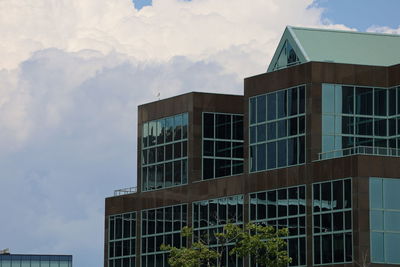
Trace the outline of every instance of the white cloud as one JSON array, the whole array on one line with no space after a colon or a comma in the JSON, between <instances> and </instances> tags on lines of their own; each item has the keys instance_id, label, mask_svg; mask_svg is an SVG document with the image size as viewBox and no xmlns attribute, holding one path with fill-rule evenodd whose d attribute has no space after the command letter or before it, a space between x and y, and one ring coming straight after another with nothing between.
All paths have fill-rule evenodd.
<instances>
[{"instance_id":1,"label":"white cloud","mask_svg":"<svg viewBox=\"0 0 400 267\"><path fill-rule=\"evenodd\" d=\"M385 33L388 34L400 34L400 24L399 27L397 29L388 27L386 26L381 26L373 25L367 29L367 32Z\"/></svg>"}]
</instances>

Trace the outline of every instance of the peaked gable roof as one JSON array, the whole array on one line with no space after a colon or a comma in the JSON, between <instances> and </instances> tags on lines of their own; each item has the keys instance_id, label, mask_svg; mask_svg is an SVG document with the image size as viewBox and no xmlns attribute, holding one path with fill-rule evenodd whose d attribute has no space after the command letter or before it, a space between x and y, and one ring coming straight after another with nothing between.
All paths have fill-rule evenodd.
<instances>
[{"instance_id":1,"label":"peaked gable roof","mask_svg":"<svg viewBox=\"0 0 400 267\"><path fill-rule=\"evenodd\" d=\"M268 72L274 71L281 68L289 67L294 64L281 65L284 60L280 57L282 49L284 49L286 43L290 43L299 60L296 64L306 63L311 61L324 62L331 62L349 64L354 64L378 66L390 66L400 63L400 35L369 33L363 33L357 32L307 28L293 27L287 26L268 68Z\"/></svg>"}]
</instances>

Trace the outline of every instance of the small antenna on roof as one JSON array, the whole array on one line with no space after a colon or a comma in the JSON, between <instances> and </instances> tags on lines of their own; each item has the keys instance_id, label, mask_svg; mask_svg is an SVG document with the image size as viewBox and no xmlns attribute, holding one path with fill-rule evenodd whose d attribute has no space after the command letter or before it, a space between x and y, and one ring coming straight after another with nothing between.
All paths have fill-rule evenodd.
<instances>
[{"instance_id":1,"label":"small antenna on roof","mask_svg":"<svg viewBox=\"0 0 400 267\"><path fill-rule=\"evenodd\" d=\"M158 99L159 101L160 99L160 92L158 92L156 96Z\"/></svg>"}]
</instances>

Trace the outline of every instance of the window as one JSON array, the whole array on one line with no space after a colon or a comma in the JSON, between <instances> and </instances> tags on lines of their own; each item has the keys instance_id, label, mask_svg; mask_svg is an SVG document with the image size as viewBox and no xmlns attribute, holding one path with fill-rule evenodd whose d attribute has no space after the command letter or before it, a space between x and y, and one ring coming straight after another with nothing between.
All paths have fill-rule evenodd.
<instances>
[{"instance_id":1,"label":"window","mask_svg":"<svg viewBox=\"0 0 400 267\"><path fill-rule=\"evenodd\" d=\"M203 113L203 155L202 174L204 180L209 179L240 174L243 173L243 115L239 114L206 113Z\"/></svg>"},{"instance_id":2,"label":"window","mask_svg":"<svg viewBox=\"0 0 400 267\"><path fill-rule=\"evenodd\" d=\"M160 250L160 246L163 244L170 245L178 248L187 246L187 242L186 238L181 236L181 229L187 225L187 204L180 205L170 206L146 210L142 210L142 218L141 257L141 267L159 267L168 266L167 259L168 252Z\"/></svg>"},{"instance_id":3,"label":"window","mask_svg":"<svg viewBox=\"0 0 400 267\"><path fill-rule=\"evenodd\" d=\"M352 235L352 192L351 179L345 179L343 180L336 180L320 183L313 184L313 241L314 265L351 262L353 258Z\"/></svg>"},{"instance_id":4,"label":"window","mask_svg":"<svg viewBox=\"0 0 400 267\"><path fill-rule=\"evenodd\" d=\"M369 182L370 194L370 224L371 234L370 238L371 246L371 262L377 263L400 264L400 256L398 252L398 248L400 245L400 201L398 193L400 189L400 180L396 179L380 178L370 178Z\"/></svg>"},{"instance_id":5,"label":"window","mask_svg":"<svg viewBox=\"0 0 400 267\"><path fill-rule=\"evenodd\" d=\"M366 154L375 154L389 156L400 156L399 149L400 148L398 124L400 110L396 112L397 107L398 95L400 95L400 88L382 88L362 87L333 84L323 84L322 89L322 152L319 159L339 157L357 153Z\"/></svg>"},{"instance_id":6,"label":"window","mask_svg":"<svg viewBox=\"0 0 400 267\"><path fill-rule=\"evenodd\" d=\"M292 66L300 63L299 59L296 53L290 43L289 43L287 39L284 44L277 60L273 69L274 71L283 68Z\"/></svg>"},{"instance_id":7,"label":"window","mask_svg":"<svg viewBox=\"0 0 400 267\"><path fill-rule=\"evenodd\" d=\"M229 255L229 251L233 248L233 244L227 244L223 247L218 242L217 238L215 237L215 233L223 231L223 227L228 223L243 225L243 195L234 196L216 199L206 200L193 203L193 220L192 224L193 228L193 240L195 241L200 240L212 247L216 247L222 254L222 258L219 266L243 266L243 260L240 258L235 256Z\"/></svg>"},{"instance_id":8,"label":"window","mask_svg":"<svg viewBox=\"0 0 400 267\"><path fill-rule=\"evenodd\" d=\"M250 194L250 222L251 222L274 226L276 228L289 228L289 236L287 240L288 255L293 259L289 266L306 266L306 208L305 185L291 187L254 193Z\"/></svg>"},{"instance_id":9,"label":"window","mask_svg":"<svg viewBox=\"0 0 400 267\"><path fill-rule=\"evenodd\" d=\"M254 172L302 164L305 162L305 86L299 86L249 98L250 119L249 135L250 151L250 172Z\"/></svg>"},{"instance_id":10,"label":"window","mask_svg":"<svg viewBox=\"0 0 400 267\"><path fill-rule=\"evenodd\" d=\"M143 132L142 141L142 191L149 191L183 184L187 184L188 178L188 162L187 158L188 150L187 142L188 130L188 113L178 115L144 123L142 131Z\"/></svg>"},{"instance_id":11,"label":"window","mask_svg":"<svg viewBox=\"0 0 400 267\"><path fill-rule=\"evenodd\" d=\"M127 213L114 215L109 216L109 236L108 251L109 267L120 266L135 267L136 255L136 212Z\"/></svg>"}]
</instances>

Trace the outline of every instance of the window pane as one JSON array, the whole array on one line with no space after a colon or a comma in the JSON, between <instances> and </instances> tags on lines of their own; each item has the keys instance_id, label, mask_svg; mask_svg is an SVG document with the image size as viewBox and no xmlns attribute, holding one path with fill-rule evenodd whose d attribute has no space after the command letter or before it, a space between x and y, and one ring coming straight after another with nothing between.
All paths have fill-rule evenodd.
<instances>
[{"instance_id":1,"label":"window pane","mask_svg":"<svg viewBox=\"0 0 400 267\"><path fill-rule=\"evenodd\" d=\"M256 98L254 97L252 98L250 98L250 124L252 124L256 123Z\"/></svg>"},{"instance_id":2,"label":"window pane","mask_svg":"<svg viewBox=\"0 0 400 267\"><path fill-rule=\"evenodd\" d=\"M276 168L276 142L272 142L267 144L267 165L268 169L271 169Z\"/></svg>"},{"instance_id":3,"label":"window pane","mask_svg":"<svg viewBox=\"0 0 400 267\"><path fill-rule=\"evenodd\" d=\"M278 167L286 166L287 164L287 140L282 140L278 141Z\"/></svg>"},{"instance_id":4,"label":"window pane","mask_svg":"<svg viewBox=\"0 0 400 267\"><path fill-rule=\"evenodd\" d=\"M297 88L293 88L288 90L288 99L289 103L288 104L289 112L289 116L294 115L296 115L298 112L298 103Z\"/></svg>"},{"instance_id":5,"label":"window pane","mask_svg":"<svg viewBox=\"0 0 400 267\"><path fill-rule=\"evenodd\" d=\"M387 94L386 96L387 90L385 89L374 89L374 114L377 115L382 116L386 116L387 114L387 110L386 112L387 106Z\"/></svg>"},{"instance_id":6,"label":"window pane","mask_svg":"<svg viewBox=\"0 0 400 267\"><path fill-rule=\"evenodd\" d=\"M365 115L372 115L372 107L373 99L372 95L373 91L372 88L368 88L356 87L356 114Z\"/></svg>"},{"instance_id":7,"label":"window pane","mask_svg":"<svg viewBox=\"0 0 400 267\"><path fill-rule=\"evenodd\" d=\"M323 84L322 87L322 112L325 113L333 113L335 112L334 108L335 100L334 102L335 98L334 84Z\"/></svg>"},{"instance_id":8,"label":"window pane","mask_svg":"<svg viewBox=\"0 0 400 267\"><path fill-rule=\"evenodd\" d=\"M400 212L389 211L385 211L384 214L384 220L385 230L388 231L400 231ZM398 244L399 246L400 244L400 243Z\"/></svg>"},{"instance_id":9,"label":"window pane","mask_svg":"<svg viewBox=\"0 0 400 267\"><path fill-rule=\"evenodd\" d=\"M277 134L276 133L276 122L272 122L267 124L267 136L268 140L271 140L276 139Z\"/></svg>"},{"instance_id":10,"label":"window pane","mask_svg":"<svg viewBox=\"0 0 400 267\"><path fill-rule=\"evenodd\" d=\"M305 88L304 86L300 86L299 89L298 93L299 95L299 114L305 113Z\"/></svg>"},{"instance_id":11,"label":"window pane","mask_svg":"<svg viewBox=\"0 0 400 267\"><path fill-rule=\"evenodd\" d=\"M263 122L266 120L266 97L265 95L261 95L257 97L257 121L258 123Z\"/></svg>"},{"instance_id":12,"label":"window pane","mask_svg":"<svg viewBox=\"0 0 400 267\"><path fill-rule=\"evenodd\" d=\"M239 140L243 140L243 115L233 115L233 134L232 139Z\"/></svg>"},{"instance_id":13,"label":"window pane","mask_svg":"<svg viewBox=\"0 0 400 267\"><path fill-rule=\"evenodd\" d=\"M267 118L268 120L272 120L276 119L276 93L270 93L268 94L267 95Z\"/></svg>"},{"instance_id":14,"label":"window pane","mask_svg":"<svg viewBox=\"0 0 400 267\"><path fill-rule=\"evenodd\" d=\"M331 263L332 261L332 236L330 235L323 235L322 238L322 263Z\"/></svg>"},{"instance_id":15,"label":"window pane","mask_svg":"<svg viewBox=\"0 0 400 267\"><path fill-rule=\"evenodd\" d=\"M384 250L383 233L373 232L371 232L371 261L374 262L383 262L385 261L384 256Z\"/></svg>"},{"instance_id":16,"label":"window pane","mask_svg":"<svg viewBox=\"0 0 400 267\"><path fill-rule=\"evenodd\" d=\"M333 242L334 258L334 262L344 262L344 241L343 234L334 234L333 237Z\"/></svg>"},{"instance_id":17,"label":"window pane","mask_svg":"<svg viewBox=\"0 0 400 267\"><path fill-rule=\"evenodd\" d=\"M396 233L385 233L384 236L384 245L386 260L386 262L391 263L400 263L400 255L399 251L400 239L400 234Z\"/></svg>"},{"instance_id":18,"label":"window pane","mask_svg":"<svg viewBox=\"0 0 400 267\"><path fill-rule=\"evenodd\" d=\"M164 143L165 129L165 119L161 119L157 121L157 144L162 144Z\"/></svg>"},{"instance_id":19,"label":"window pane","mask_svg":"<svg viewBox=\"0 0 400 267\"><path fill-rule=\"evenodd\" d=\"M346 86L342 86L342 110L336 111L337 113L352 114L354 113L354 87Z\"/></svg>"},{"instance_id":20,"label":"window pane","mask_svg":"<svg viewBox=\"0 0 400 267\"><path fill-rule=\"evenodd\" d=\"M182 137L182 116L181 114L174 116L174 140L180 140Z\"/></svg>"},{"instance_id":21,"label":"window pane","mask_svg":"<svg viewBox=\"0 0 400 267\"><path fill-rule=\"evenodd\" d=\"M288 139L288 165L293 165L297 164L298 150L297 138L290 138L292 139Z\"/></svg>"},{"instance_id":22,"label":"window pane","mask_svg":"<svg viewBox=\"0 0 400 267\"><path fill-rule=\"evenodd\" d=\"M257 126L257 142L262 142L266 140L266 124L262 124Z\"/></svg>"},{"instance_id":23,"label":"window pane","mask_svg":"<svg viewBox=\"0 0 400 267\"><path fill-rule=\"evenodd\" d=\"M396 89L394 88L390 89L389 88L388 94L389 104L388 106L389 114L388 114L389 116L397 114L396 113Z\"/></svg>"},{"instance_id":24,"label":"window pane","mask_svg":"<svg viewBox=\"0 0 400 267\"><path fill-rule=\"evenodd\" d=\"M203 116L203 136L206 138L213 138L214 136L214 114L210 113L204 113Z\"/></svg>"},{"instance_id":25,"label":"window pane","mask_svg":"<svg viewBox=\"0 0 400 267\"><path fill-rule=\"evenodd\" d=\"M286 90L282 90L277 92L277 100L278 106L277 108L278 114L277 118L287 117L287 92Z\"/></svg>"},{"instance_id":26,"label":"window pane","mask_svg":"<svg viewBox=\"0 0 400 267\"><path fill-rule=\"evenodd\" d=\"M371 135L373 134L372 130L373 126L372 124L373 120L372 118L358 117L356 117L356 134L361 135Z\"/></svg>"},{"instance_id":27,"label":"window pane","mask_svg":"<svg viewBox=\"0 0 400 267\"><path fill-rule=\"evenodd\" d=\"M231 115L219 114L215 114L216 118L216 138L221 139L231 139Z\"/></svg>"},{"instance_id":28,"label":"window pane","mask_svg":"<svg viewBox=\"0 0 400 267\"><path fill-rule=\"evenodd\" d=\"M182 138L185 139L187 138L188 124L188 113L184 113L182 119Z\"/></svg>"},{"instance_id":29,"label":"window pane","mask_svg":"<svg viewBox=\"0 0 400 267\"><path fill-rule=\"evenodd\" d=\"M252 172L256 171L256 146L250 146L250 171Z\"/></svg>"},{"instance_id":30,"label":"window pane","mask_svg":"<svg viewBox=\"0 0 400 267\"><path fill-rule=\"evenodd\" d=\"M231 157L231 142L216 141L216 156L219 157Z\"/></svg>"},{"instance_id":31,"label":"window pane","mask_svg":"<svg viewBox=\"0 0 400 267\"><path fill-rule=\"evenodd\" d=\"M215 162L215 177L220 177L227 176L231 174L231 161L229 160L216 159Z\"/></svg>"},{"instance_id":32,"label":"window pane","mask_svg":"<svg viewBox=\"0 0 400 267\"><path fill-rule=\"evenodd\" d=\"M261 145L257 145L257 169L258 171L267 169L266 168L266 145L264 144L259 144Z\"/></svg>"},{"instance_id":33,"label":"window pane","mask_svg":"<svg viewBox=\"0 0 400 267\"><path fill-rule=\"evenodd\" d=\"M203 140L203 155L206 156L214 156L214 141L205 140L204 142Z\"/></svg>"},{"instance_id":34,"label":"window pane","mask_svg":"<svg viewBox=\"0 0 400 267\"><path fill-rule=\"evenodd\" d=\"M286 137L287 135L287 120L281 120L277 122L278 126L278 138Z\"/></svg>"}]
</instances>

